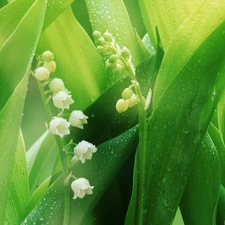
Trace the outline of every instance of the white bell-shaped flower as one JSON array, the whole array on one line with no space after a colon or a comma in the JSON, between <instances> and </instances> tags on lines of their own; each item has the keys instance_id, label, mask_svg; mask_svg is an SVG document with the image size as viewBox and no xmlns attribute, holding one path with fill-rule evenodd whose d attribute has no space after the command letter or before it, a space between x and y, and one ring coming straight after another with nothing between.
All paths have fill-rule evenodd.
<instances>
[{"instance_id":1,"label":"white bell-shaped flower","mask_svg":"<svg viewBox=\"0 0 225 225\"><path fill-rule=\"evenodd\" d=\"M83 124L87 124L87 119L89 118L85 115L84 114L81 110L76 110L72 111L72 112L69 118L69 121L71 125L72 126L82 129L83 129Z\"/></svg>"},{"instance_id":2,"label":"white bell-shaped flower","mask_svg":"<svg viewBox=\"0 0 225 225\"><path fill-rule=\"evenodd\" d=\"M53 103L55 107L63 109L69 109L69 106L74 103L74 100L73 100L71 95L67 94L69 93L65 91L60 91L54 95L53 98Z\"/></svg>"},{"instance_id":3,"label":"white bell-shaped flower","mask_svg":"<svg viewBox=\"0 0 225 225\"><path fill-rule=\"evenodd\" d=\"M86 160L90 160L92 158L92 154L96 152L97 150L97 148L93 144L83 140L84 141L79 142L77 146L74 148L74 152L75 156L72 158L72 162L75 162L79 160L83 163L85 163Z\"/></svg>"},{"instance_id":4,"label":"white bell-shaped flower","mask_svg":"<svg viewBox=\"0 0 225 225\"><path fill-rule=\"evenodd\" d=\"M34 75L34 77L38 80L43 81L49 78L50 73L48 69L44 67L39 67L35 70Z\"/></svg>"},{"instance_id":5,"label":"white bell-shaped flower","mask_svg":"<svg viewBox=\"0 0 225 225\"><path fill-rule=\"evenodd\" d=\"M71 183L71 188L74 193L74 195L73 199L82 198L87 194L89 195L93 193L92 188L93 190L94 186L90 186L90 184L88 180L84 178L80 178L75 180Z\"/></svg>"},{"instance_id":6,"label":"white bell-shaped flower","mask_svg":"<svg viewBox=\"0 0 225 225\"><path fill-rule=\"evenodd\" d=\"M57 117L53 117L53 118L50 122L49 126L49 130L52 134L57 135L58 135L62 138L65 134L66 135L70 134L70 132L69 128L70 124L66 119Z\"/></svg>"}]
</instances>

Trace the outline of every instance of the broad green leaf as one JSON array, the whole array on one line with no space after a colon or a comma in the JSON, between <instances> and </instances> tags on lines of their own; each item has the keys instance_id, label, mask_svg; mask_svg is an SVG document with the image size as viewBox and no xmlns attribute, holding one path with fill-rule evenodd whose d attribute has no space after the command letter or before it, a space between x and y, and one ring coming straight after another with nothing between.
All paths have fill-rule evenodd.
<instances>
[{"instance_id":1,"label":"broad green leaf","mask_svg":"<svg viewBox=\"0 0 225 225\"><path fill-rule=\"evenodd\" d=\"M42 141L38 147L37 151L39 152L34 151L35 157L31 166L29 174L29 181L30 189L31 193L46 179L52 174L53 169L58 153L58 151L54 137L51 133L47 133L47 134ZM32 153L31 154L28 150L27 155L28 153L30 158ZM36 149L31 147L31 151L35 149L36 150Z\"/></svg>"},{"instance_id":2,"label":"broad green leaf","mask_svg":"<svg viewBox=\"0 0 225 225\"><path fill-rule=\"evenodd\" d=\"M85 108L93 102L106 88L105 71L100 57L94 45L89 37L74 17L70 8L68 8L43 32L39 43L38 54L40 54L46 50L50 50L54 53L57 66L54 76L62 78L66 86L71 92L75 101L75 103L73 107L81 109Z\"/></svg>"},{"instance_id":3,"label":"broad green leaf","mask_svg":"<svg viewBox=\"0 0 225 225\"><path fill-rule=\"evenodd\" d=\"M143 61L144 57L143 53L140 48L136 39L136 35L133 30L129 17L128 13L126 9L122 0L109 0L105 1L93 0L86 0L86 2L93 31L97 30L103 33L108 30L115 37L118 44L122 47L127 47L131 52L134 65L136 66Z\"/></svg>"},{"instance_id":4,"label":"broad green leaf","mask_svg":"<svg viewBox=\"0 0 225 225\"><path fill-rule=\"evenodd\" d=\"M14 1L9 4L1 9L0 10L0 22L1 20L0 27L0 47L6 41L13 32L19 23L22 18L34 1L24 0L17 0L15 1Z\"/></svg>"},{"instance_id":5,"label":"broad green leaf","mask_svg":"<svg viewBox=\"0 0 225 225\"><path fill-rule=\"evenodd\" d=\"M149 35L154 47L156 47L157 43L156 40L155 27L158 27L162 43L164 50L166 50L171 40L176 32L182 24L199 6L203 2L200 0L191 0L187 1L183 0L176 0L172 1L166 0L151 0L153 1L145 0L139 0L139 4L142 14L145 25ZM200 21L204 18L199 17ZM199 30L193 30L197 32Z\"/></svg>"},{"instance_id":6,"label":"broad green leaf","mask_svg":"<svg viewBox=\"0 0 225 225\"><path fill-rule=\"evenodd\" d=\"M38 40L42 27L43 21L43 17L39 16L45 11L45 1L41 0L37 0L33 5L21 21L14 32L4 44L0 50L0 70L1 90L2 96L0 104L1 104L0 118L0 136L4 138L0 138L0 169L5 172L0 174L1 183L0 188L1 197L0 206L0 224L3 224L6 212L7 199L8 197L13 165L19 132L26 93L28 80L28 75L27 75L30 65ZM26 27L31 24L35 22L36 26L29 30ZM12 49L14 50L14 55L10 54Z\"/></svg>"},{"instance_id":7,"label":"broad green leaf","mask_svg":"<svg viewBox=\"0 0 225 225\"><path fill-rule=\"evenodd\" d=\"M28 179L28 175L26 159L26 154L25 147L22 135L22 133L20 133L18 140L16 152L15 157L15 162L12 174L12 179L10 187L9 194L8 202L6 211L7 211L7 219L8 224L20 224L20 223L25 217L25 213L29 199L30 196Z\"/></svg>"},{"instance_id":8,"label":"broad green leaf","mask_svg":"<svg viewBox=\"0 0 225 225\"><path fill-rule=\"evenodd\" d=\"M73 173L76 177L84 177L90 180L90 183L94 185L94 193L81 199L72 200L72 190L71 193L71 203L70 224L86 224L86 220L88 220L87 213L91 212L103 194L105 190L128 157L135 149L137 144L137 128L135 127L123 134L98 146L98 151L94 154L92 159L82 164L78 162L72 167ZM40 223L62 224L64 201L63 181L61 177L53 183L51 187L38 205L30 214L22 224Z\"/></svg>"},{"instance_id":9,"label":"broad green leaf","mask_svg":"<svg viewBox=\"0 0 225 225\"><path fill-rule=\"evenodd\" d=\"M220 183L221 179L219 159L216 149L208 133L207 132L201 145L201 147L194 160L191 174L185 189L180 205L181 210L185 225L210 225L215 224L215 218L216 208L220 190Z\"/></svg>"},{"instance_id":10,"label":"broad green leaf","mask_svg":"<svg viewBox=\"0 0 225 225\"><path fill-rule=\"evenodd\" d=\"M145 161L139 161L142 157L142 149L138 149L135 165L134 174L134 191L127 217L126 224L167 224L171 224L172 222L191 170L192 162L197 152L222 92L222 85L225 78L224 67L225 60L224 55L225 45L224 40L225 36L224 32L225 26L225 6L218 1L213 6L208 3L208 5L202 4L202 8L199 8L185 23L175 36L168 49L163 60L159 74L157 78L153 95L153 112L150 118L147 129L148 135L147 145L148 149ZM200 26L204 27L208 27L209 21L196 20L195 18L200 17L205 18L209 16L214 23L211 27L211 33L207 33L197 47L195 41L200 37L199 33L193 33L194 29L200 29ZM141 164L145 166L144 183L140 183L138 172ZM187 61L185 64L179 54L177 54L184 49L183 54ZM143 201L144 207L139 204L141 197ZM190 29L191 25L195 21L195 26ZM190 54L186 54L186 46ZM145 193L139 197L140 192ZM217 18L222 18L219 23ZM188 39L191 33L193 37ZM176 47L180 44L180 50ZM171 60L176 58L176 62Z\"/></svg>"},{"instance_id":11,"label":"broad green leaf","mask_svg":"<svg viewBox=\"0 0 225 225\"><path fill-rule=\"evenodd\" d=\"M50 177L47 179L42 183L41 184L33 193L29 199L28 203L27 201L27 206L26 211L24 215L27 216L31 213L33 209L37 206L47 191L50 185L51 185L51 181L52 177Z\"/></svg>"},{"instance_id":12,"label":"broad green leaf","mask_svg":"<svg viewBox=\"0 0 225 225\"><path fill-rule=\"evenodd\" d=\"M217 110L218 120L219 129L221 134L221 137L224 144L225 142L225 91L224 91L218 104Z\"/></svg>"},{"instance_id":13,"label":"broad green leaf","mask_svg":"<svg viewBox=\"0 0 225 225\"><path fill-rule=\"evenodd\" d=\"M210 124L208 130L210 136L217 150L219 157L221 172L221 184L224 185L225 185L225 153L225 147L223 141L222 141L220 133L218 129L211 123Z\"/></svg>"},{"instance_id":14,"label":"broad green leaf","mask_svg":"<svg viewBox=\"0 0 225 225\"><path fill-rule=\"evenodd\" d=\"M191 61L192 61L192 65L189 70L191 74L192 71L193 75L197 69L203 67L209 61L213 58L213 53L215 48L220 44L213 40L210 42L208 42L209 46L196 55L196 51L200 52L200 47L206 40L212 32L224 28L220 27L225 19L224 8L224 4L220 1L204 1L198 9L186 20L182 26L178 31L173 39L170 44L165 55L156 83L156 87L153 95L154 105L156 105L160 98L162 94L170 85L178 74L182 72L183 68L189 66ZM185 83L183 83L181 88L185 89ZM194 63L193 58L197 58ZM195 75L196 79L199 78ZM209 51L213 51L212 53Z\"/></svg>"},{"instance_id":15,"label":"broad green leaf","mask_svg":"<svg viewBox=\"0 0 225 225\"><path fill-rule=\"evenodd\" d=\"M0 224L4 224L6 212L7 203L9 192L11 182L11 178L13 169L13 164L15 156L18 138L22 116L24 103L26 92L28 81L28 76L25 76L16 88L14 92L10 97L6 104L0 113L0 136L2 137L0 140L0 169L5 172L0 174L1 185L0 186L1 199L0 204Z\"/></svg>"},{"instance_id":16,"label":"broad green leaf","mask_svg":"<svg viewBox=\"0 0 225 225\"><path fill-rule=\"evenodd\" d=\"M1 94L0 109L2 109L4 105L7 101L13 92L15 88L24 75L24 74L28 72L32 59L34 51L36 46L42 29L44 19L46 0L40 0L35 2L29 10L25 15L13 33L5 42L0 49L0 82L1 88L0 90ZM13 54L10 53L13 48Z\"/></svg>"},{"instance_id":17,"label":"broad green leaf","mask_svg":"<svg viewBox=\"0 0 225 225\"><path fill-rule=\"evenodd\" d=\"M218 203L217 212L217 223L215 224L220 225L224 225L225 217L225 212L224 214L225 210L225 187L222 185L221 184L220 190L220 194Z\"/></svg>"},{"instance_id":18,"label":"broad green leaf","mask_svg":"<svg viewBox=\"0 0 225 225\"><path fill-rule=\"evenodd\" d=\"M14 30L22 18L29 8L35 1L36 0L15 0L17 1L13 1L9 4L0 10L0 22L1 20L0 27L0 46L4 43ZM44 24L44 29L48 26L66 9L74 0L64 0L58 1L52 0L48 0L46 16Z\"/></svg>"}]
</instances>

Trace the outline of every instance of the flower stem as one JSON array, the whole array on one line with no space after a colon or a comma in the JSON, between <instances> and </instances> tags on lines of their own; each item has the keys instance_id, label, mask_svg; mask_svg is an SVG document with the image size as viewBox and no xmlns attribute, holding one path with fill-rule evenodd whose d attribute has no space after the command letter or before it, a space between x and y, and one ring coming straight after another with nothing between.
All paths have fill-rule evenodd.
<instances>
[{"instance_id":1,"label":"flower stem","mask_svg":"<svg viewBox=\"0 0 225 225\"><path fill-rule=\"evenodd\" d=\"M64 151L64 147L62 141L60 137L55 135L55 137L54 135L58 147L61 163L62 167L63 179L65 180L67 177L69 173L69 170L67 165L66 156ZM64 214L63 225L68 225L69 223L70 204L70 187L64 185ZM45 94L44 88L40 81L37 81L39 90L41 95L42 100L44 104L44 105L48 118L49 122L51 120L53 116Z\"/></svg>"},{"instance_id":2,"label":"flower stem","mask_svg":"<svg viewBox=\"0 0 225 225\"><path fill-rule=\"evenodd\" d=\"M139 84L136 87L136 93L138 97L139 101L138 109L139 125L139 142L137 155L139 155L136 159L139 166L138 166L140 173L138 187L139 192L138 209L138 218L139 216L138 223L140 225L144 225L142 213L143 215L143 213L145 194L145 182L146 164L147 144L147 123L146 116L145 103L145 99L143 98ZM126 68L130 75L131 79L136 81L136 77L132 69L128 66Z\"/></svg>"}]
</instances>

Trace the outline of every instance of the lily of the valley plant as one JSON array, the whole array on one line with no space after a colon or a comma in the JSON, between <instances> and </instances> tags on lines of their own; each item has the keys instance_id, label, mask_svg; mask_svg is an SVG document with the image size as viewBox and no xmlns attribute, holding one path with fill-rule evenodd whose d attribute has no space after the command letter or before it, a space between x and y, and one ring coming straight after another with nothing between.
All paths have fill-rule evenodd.
<instances>
[{"instance_id":1,"label":"lily of the valley plant","mask_svg":"<svg viewBox=\"0 0 225 225\"><path fill-rule=\"evenodd\" d=\"M96 0L75 1L71 0L19 0L9 1L3 0L0 4L0 167L0 224L9 225L24 224L104 225L225 225L225 45L225 4L220 0L171 1L167 0L108 0L104 1Z\"/></svg>"}]
</instances>

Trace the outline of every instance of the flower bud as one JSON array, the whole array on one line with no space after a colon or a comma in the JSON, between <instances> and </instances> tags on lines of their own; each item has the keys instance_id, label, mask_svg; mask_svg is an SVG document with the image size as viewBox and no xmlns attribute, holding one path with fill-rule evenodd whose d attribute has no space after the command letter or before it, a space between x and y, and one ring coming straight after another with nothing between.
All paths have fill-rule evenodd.
<instances>
[{"instance_id":1,"label":"flower bud","mask_svg":"<svg viewBox=\"0 0 225 225\"><path fill-rule=\"evenodd\" d=\"M51 51L47 50L49 51L45 51L42 55L42 60L46 62L50 62L54 59L54 55Z\"/></svg>"},{"instance_id":2,"label":"flower bud","mask_svg":"<svg viewBox=\"0 0 225 225\"><path fill-rule=\"evenodd\" d=\"M120 73L123 71L124 67L125 66L120 65L122 64L117 63L115 69L113 70L114 72L119 74Z\"/></svg>"},{"instance_id":3,"label":"flower bud","mask_svg":"<svg viewBox=\"0 0 225 225\"><path fill-rule=\"evenodd\" d=\"M103 46L98 46L97 49L98 52L101 53L106 53L107 51L107 47Z\"/></svg>"},{"instance_id":4,"label":"flower bud","mask_svg":"<svg viewBox=\"0 0 225 225\"><path fill-rule=\"evenodd\" d=\"M102 37L101 36L98 40L99 45L103 46L106 45L106 42L104 38Z\"/></svg>"},{"instance_id":5,"label":"flower bud","mask_svg":"<svg viewBox=\"0 0 225 225\"><path fill-rule=\"evenodd\" d=\"M101 32L98 31L94 31L93 34L94 39L98 39L102 37L102 36Z\"/></svg>"},{"instance_id":6,"label":"flower bud","mask_svg":"<svg viewBox=\"0 0 225 225\"><path fill-rule=\"evenodd\" d=\"M125 59L128 59L130 55L130 51L125 47L124 46L121 52L121 56Z\"/></svg>"},{"instance_id":7,"label":"flower bud","mask_svg":"<svg viewBox=\"0 0 225 225\"><path fill-rule=\"evenodd\" d=\"M116 104L116 108L117 112L121 113L124 112L128 109L128 105L129 105L128 101L123 99L119 99Z\"/></svg>"},{"instance_id":8,"label":"flower bud","mask_svg":"<svg viewBox=\"0 0 225 225\"><path fill-rule=\"evenodd\" d=\"M125 88L122 93L122 98L126 100L131 98L132 94L133 96L133 91L129 88Z\"/></svg>"},{"instance_id":9,"label":"flower bud","mask_svg":"<svg viewBox=\"0 0 225 225\"><path fill-rule=\"evenodd\" d=\"M110 34L107 30L103 35L103 36L105 40L105 41L110 42L112 41L112 34Z\"/></svg>"},{"instance_id":10,"label":"flower bud","mask_svg":"<svg viewBox=\"0 0 225 225\"><path fill-rule=\"evenodd\" d=\"M109 63L109 61L108 59L105 63L105 67L110 70L111 70L115 69L116 65L116 63Z\"/></svg>"},{"instance_id":11,"label":"flower bud","mask_svg":"<svg viewBox=\"0 0 225 225\"><path fill-rule=\"evenodd\" d=\"M56 93L65 89L64 85L64 81L63 83L62 79L58 78L54 78L49 84L49 87L52 92Z\"/></svg>"},{"instance_id":12,"label":"flower bud","mask_svg":"<svg viewBox=\"0 0 225 225\"><path fill-rule=\"evenodd\" d=\"M114 54L110 56L108 60L109 60L109 63L116 63L118 59L117 55Z\"/></svg>"},{"instance_id":13,"label":"flower bud","mask_svg":"<svg viewBox=\"0 0 225 225\"><path fill-rule=\"evenodd\" d=\"M43 66L44 67L48 69L50 73L55 72L56 68L56 64L55 61L51 61L49 62L45 62Z\"/></svg>"},{"instance_id":14,"label":"flower bud","mask_svg":"<svg viewBox=\"0 0 225 225\"><path fill-rule=\"evenodd\" d=\"M135 106L138 102L138 98L137 95L134 94L131 96L132 97L127 100L128 102L128 107L131 108Z\"/></svg>"},{"instance_id":15,"label":"flower bud","mask_svg":"<svg viewBox=\"0 0 225 225\"><path fill-rule=\"evenodd\" d=\"M44 67L40 67L36 69L34 75L36 79L41 81L45 80L49 78L50 73L48 69Z\"/></svg>"}]
</instances>

